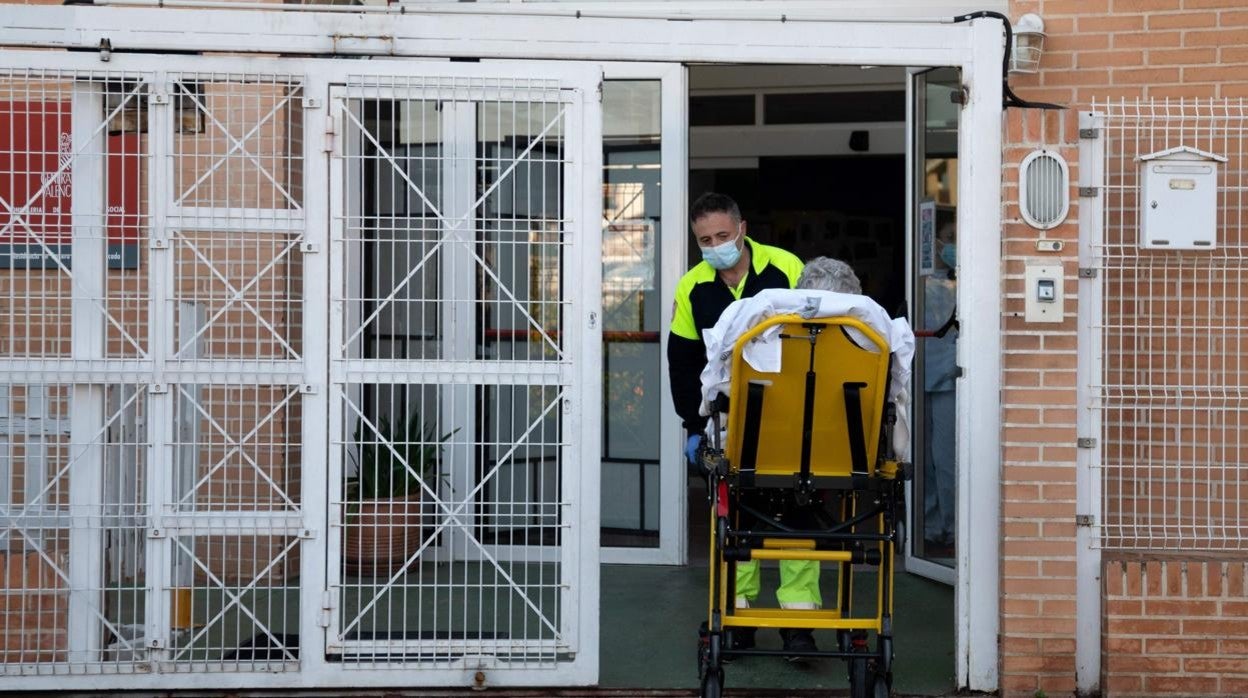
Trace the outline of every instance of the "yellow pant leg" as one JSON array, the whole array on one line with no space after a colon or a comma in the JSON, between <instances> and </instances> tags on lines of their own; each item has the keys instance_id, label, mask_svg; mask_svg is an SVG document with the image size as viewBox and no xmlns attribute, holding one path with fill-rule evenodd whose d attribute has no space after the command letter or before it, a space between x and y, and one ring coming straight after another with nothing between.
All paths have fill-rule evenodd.
<instances>
[{"instance_id":1,"label":"yellow pant leg","mask_svg":"<svg viewBox=\"0 0 1248 698\"><path fill-rule=\"evenodd\" d=\"M781 583L776 593L781 608L804 609L815 609L823 606L819 587L820 569L818 561L802 560L781 560L780 565Z\"/></svg>"},{"instance_id":2,"label":"yellow pant leg","mask_svg":"<svg viewBox=\"0 0 1248 698\"><path fill-rule=\"evenodd\" d=\"M749 606L751 602L757 599L761 589L760 576L760 565L758 561L750 561L746 562L738 562L736 566L735 588L736 592L736 606L740 608Z\"/></svg>"},{"instance_id":3,"label":"yellow pant leg","mask_svg":"<svg viewBox=\"0 0 1248 698\"><path fill-rule=\"evenodd\" d=\"M785 560L780 562L781 583L776 593L781 608L810 609L821 608L822 602L819 586L820 571L819 562L802 560ZM739 562L736 567L736 607L747 607L758 598L761 590L761 573L759 561Z\"/></svg>"}]
</instances>

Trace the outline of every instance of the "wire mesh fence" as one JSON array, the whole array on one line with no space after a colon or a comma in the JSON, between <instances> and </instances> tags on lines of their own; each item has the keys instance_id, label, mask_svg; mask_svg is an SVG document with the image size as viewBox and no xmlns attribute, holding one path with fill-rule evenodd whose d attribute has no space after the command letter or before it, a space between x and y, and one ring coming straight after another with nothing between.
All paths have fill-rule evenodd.
<instances>
[{"instance_id":1,"label":"wire mesh fence","mask_svg":"<svg viewBox=\"0 0 1248 698\"><path fill-rule=\"evenodd\" d=\"M581 562L575 441L578 333L568 331L582 270L572 217L585 193L571 149L588 79L574 91L558 80L458 78L356 77L309 97L303 77L265 72L181 72L151 62L151 71L11 70L0 75L0 536L0 673L17 676L261 672L275 678L331 662L362 672L420 666L551 670L576 659ZM309 234L311 217L331 229Z\"/></svg>"},{"instance_id":2,"label":"wire mesh fence","mask_svg":"<svg viewBox=\"0 0 1248 698\"><path fill-rule=\"evenodd\" d=\"M571 585L566 559L569 502L565 480L569 442L563 430L570 360L563 326L572 290L565 256L570 239L565 211L569 96L554 82L539 80L376 81L361 77L341 93L343 169L360 175L357 186L347 188L336 221L345 269L335 302L344 321L333 348L342 371L337 393L335 451L341 462L342 485L337 503L342 548L334 645L359 668L397 659L457 661L467 656L488 656L513 668L552 666L569 648L565 603Z\"/></svg>"},{"instance_id":3,"label":"wire mesh fence","mask_svg":"<svg viewBox=\"0 0 1248 698\"><path fill-rule=\"evenodd\" d=\"M1242 551L1248 548L1248 493L1243 476L1248 450L1248 394L1244 389L1248 346L1248 241L1245 237L1248 105L1241 101L1113 101L1093 106L1104 147L1095 166L1101 171L1101 230L1094 230L1093 259L1100 281L1100 321L1092 330L1099 334L1101 371L1092 390L1101 426L1101 544L1108 549L1135 551ZM1201 239L1186 248L1172 245L1210 218L1214 240ZM1211 188L1212 210L1203 210L1197 195ZM1156 219L1169 205L1176 211L1173 220Z\"/></svg>"},{"instance_id":4,"label":"wire mesh fence","mask_svg":"<svg viewBox=\"0 0 1248 698\"><path fill-rule=\"evenodd\" d=\"M0 671L8 673L100 673L297 668L298 635L297 579L301 522L301 312L302 103L299 82L280 76L207 75L31 70L0 75L0 372L0 535L5 577Z\"/></svg>"}]
</instances>

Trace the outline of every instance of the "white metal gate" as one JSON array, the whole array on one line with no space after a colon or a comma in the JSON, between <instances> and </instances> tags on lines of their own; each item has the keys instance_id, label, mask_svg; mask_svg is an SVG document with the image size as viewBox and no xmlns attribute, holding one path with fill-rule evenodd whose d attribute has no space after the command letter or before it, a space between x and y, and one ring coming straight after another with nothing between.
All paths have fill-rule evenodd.
<instances>
[{"instance_id":1,"label":"white metal gate","mask_svg":"<svg viewBox=\"0 0 1248 698\"><path fill-rule=\"evenodd\" d=\"M596 378L598 347L585 337L598 335L598 245L587 211L599 202L596 125L601 119L584 101L599 88L550 78L469 75L452 78L355 77L331 92L330 111L336 138L331 195L331 482L345 481L341 496L331 493L333 523L343 529L329 544L342 547L342 565L330 570L333 607L329 652L368 662L441 661L466 670L547 670L594 655L595 635L583 633L581 609L591 614L584 560L596 560L596 529L581 527L587 508L587 465L597 455ZM390 479L367 482L357 474L375 466Z\"/></svg>"},{"instance_id":2,"label":"white metal gate","mask_svg":"<svg viewBox=\"0 0 1248 698\"><path fill-rule=\"evenodd\" d=\"M597 457L597 339L599 180L598 72L592 66L530 66L547 79L506 80L505 68L441 63L250 59L117 55L107 65L94 55L10 51L0 56L0 535L5 585L0 670L9 689L590 683L597 677L595 619L597 604L597 470L576 466ZM408 161L439 184L405 188L408 204L424 195L429 209L404 209L405 228L379 223L376 182L383 150L367 143L389 128L425 128L429 122L392 109L419 102L438 114L433 127L452 136L420 144ZM350 529L403 530L404 513L423 512L426 537L412 567L398 562L339 564L342 547L360 542ZM358 476L364 466L429 463L434 474L394 481L423 483L424 503L388 514L375 502L383 487ZM503 192L528 194L516 172L557 189L525 204L525 216L507 216ZM439 428L437 438L397 436L408 406L427 406L412 435ZM513 129L524 110L547 120L536 133ZM532 463L526 473L505 471L508 463Z\"/></svg>"}]
</instances>

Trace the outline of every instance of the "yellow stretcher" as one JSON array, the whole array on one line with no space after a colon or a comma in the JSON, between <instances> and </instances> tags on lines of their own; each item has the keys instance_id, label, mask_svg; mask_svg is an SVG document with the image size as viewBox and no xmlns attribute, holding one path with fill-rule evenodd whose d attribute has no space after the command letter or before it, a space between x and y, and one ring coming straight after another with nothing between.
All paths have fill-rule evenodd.
<instances>
[{"instance_id":1,"label":"yellow stretcher","mask_svg":"<svg viewBox=\"0 0 1248 698\"><path fill-rule=\"evenodd\" d=\"M891 688L892 650L893 561L904 504L903 481L909 468L892 459L891 433L894 416L887 398L891 354L887 342L867 324L850 317L804 319L796 315L780 315L765 320L736 341L732 354L730 395L712 405L713 443L699 453L699 462L708 479L711 504L711 534L708 617L699 632L699 671L703 698L718 698L724 689L723 659L740 655L776 655L842 659L848 663L851 697L888 696ZM821 609L735 608L736 563L750 560L817 560L836 571L835 603ZM803 628L836 632L835 650L797 653L780 650L732 650L731 635L736 628ZM781 325L781 371L761 374L741 358L745 345L775 325ZM796 528L788 516L783 522L741 502L743 493L774 498L789 507L811 507L815 516L797 518L823 522L814 528ZM873 616L854 606L852 573L854 566L875 568L877 581ZM726 443L717 443L726 417Z\"/></svg>"}]
</instances>

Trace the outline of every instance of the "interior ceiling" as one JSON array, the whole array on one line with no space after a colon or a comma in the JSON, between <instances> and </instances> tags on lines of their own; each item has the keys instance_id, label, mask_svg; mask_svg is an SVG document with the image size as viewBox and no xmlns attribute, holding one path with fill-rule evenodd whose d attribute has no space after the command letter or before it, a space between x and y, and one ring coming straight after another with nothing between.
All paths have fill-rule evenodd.
<instances>
[{"instance_id":1,"label":"interior ceiling","mask_svg":"<svg viewBox=\"0 0 1248 698\"><path fill-rule=\"evenodd\" d=\"M692 92L792 90L806 88L818 89L827 88L841 89L859 87L883 86L887 85L904 88L907 70L903 67L818 66L804 65L692 65L689 70L689 85Z\"/></svg>"}]
</instances>

